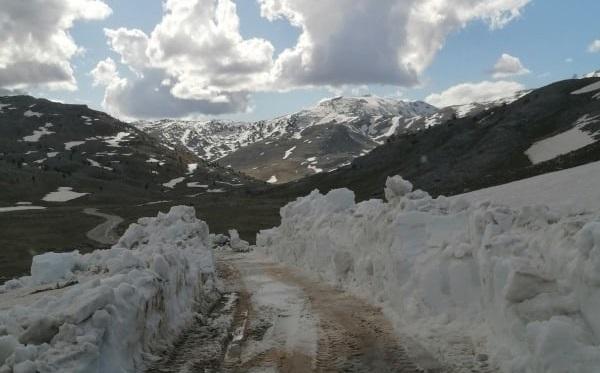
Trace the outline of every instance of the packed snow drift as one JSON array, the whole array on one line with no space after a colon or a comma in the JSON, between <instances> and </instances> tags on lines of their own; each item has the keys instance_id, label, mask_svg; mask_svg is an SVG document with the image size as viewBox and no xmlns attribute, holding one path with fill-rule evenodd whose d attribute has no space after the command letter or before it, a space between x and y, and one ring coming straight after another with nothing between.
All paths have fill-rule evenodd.
<instances>
[{"instance_id":1,"label":"packed snow drift","mask_svg":"<svg viewBox=\"0 0 600 373\"><path fill-rule=\"evenodd\" d=\"M208 226L196 218L192 207L175 207L167 214L160 213L157 218L144 218L131 225L119 242L109 250L99 250L83 255L77 252L44 254L34 257L30 276L10 281L0 288L0 372L90 372L123 373L142 371L154 355L166 349L190 322L196 313L205 313L217 299L214 259L210 247Z\"/></svg>"},{"instance_id":2,"label":"packed snow drift","mask_svg":"<svg viewBox=\"0 0 600 373\"><path fill-rule=\"evenodd\" d=\"M556 212L545 206L531 206L515 209L487 202L471 203L462 198L432 198L425 192L413 189L410 183L398 177L388 179L385 191L387 202L373 200L356 204L353 192L343 189L323 195L317 191L286 206L281 210L282 226L259 233L256 249L284 263L295 266L383 307L400 334L413 336L447 365L467 369L473 364L468 358L487 361L505 372L518 373L565 372L594 373L600 369L600 218L586 213Z\"/></svg>"}]
</instances>

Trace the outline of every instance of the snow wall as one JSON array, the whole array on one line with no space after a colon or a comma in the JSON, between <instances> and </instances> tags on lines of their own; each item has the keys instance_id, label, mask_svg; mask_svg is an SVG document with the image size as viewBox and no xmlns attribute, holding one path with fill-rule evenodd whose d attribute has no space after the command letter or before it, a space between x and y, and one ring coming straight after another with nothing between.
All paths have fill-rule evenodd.
<instances>
[{"instance_id":1,"label":"snow wall","mask_svg":"<svg viewBox=\"0 0 600 373\"><path fill-rule=\"evenodd\" d=\"M376 304L381 305L400 333L414 337L443 362L449 365L468 368L471 363L459 360L468 354L511 373L556 372L600 373L600 219L590 215L560 215L543 206L524 207L519 210L487 203L471 205L463 199L432 198L398 176L387 180L385 194L387 201L373 200L356 204L353 192L342 188L323 195L317 191L282 208L282 223L279 227L261 232L257 238L257 249L279 261L298 267Z\"/></svg>"},{"instance_id":2,"label":"snow wall","mask_svg":"<svg viewBox=\"0 0 600 373\"><path fill-rule=\"evenodd\" d=\"M160 214L155 218L144 218L131 225L119 242L112 248L82 255L77 252L44 254L33 259L32 276L10 281L1 287L0 304L0 372L40 373L53 372L88 372L125 373L142 371L152 356L168 347L191 320L196 312L206 312L216 299L214 258L210 248L208 226L196 218L192 207L173 207L168 214Z\"/></svg>"}]
</instances>

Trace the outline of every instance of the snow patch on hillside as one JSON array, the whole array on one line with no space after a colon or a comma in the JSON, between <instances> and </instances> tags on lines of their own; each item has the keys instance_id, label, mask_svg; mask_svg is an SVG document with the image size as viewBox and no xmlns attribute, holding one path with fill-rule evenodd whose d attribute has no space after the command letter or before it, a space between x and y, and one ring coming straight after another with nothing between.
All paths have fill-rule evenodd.
<instances>
[{"instance_id":1,"label":"snow patch on hillside","mask_svg":"<svg viewBox=\"0 0 600 373\"><path fill-rule=\"evenodd\" d=\"M595 83L594 83L580 89L573 92L572 93L572 94L577 95L584 94L597 91L600 90L600 81L599 81Z\"/></svg>"},{"instance_id":2,"label":"snow patch on hillside","mask_svg":"<svg viewBox=\"0 0 600 373\"><path fill-rule=\"evenodd\" d=\"M289 158L292 155L293 151L298 147L296 146L293 147L286 151L282 159L285 160Z\"/></svg>"},{"instance_id":3,"label":"snow patch on hillside","mask_svg":"<svg viewBox=\"0 0 600 373\"><path fill-rule=\"evenodd\" d=\"M85 141L73 141L65 143L65 150L70 151L68 150L72 150L75 147L85 144Z\"/></svg>"},{"instance_id":4,"label":"snow patch on hillside","mask_svg":"<svg viewBox=\"0 0 600 373\"><path fill-rule=\"evenodd\" d=\"M23 115L28 118L33 117L41 118L44 114L43 113L35 112L31 110L26 110Z\"/></svg>"},{"instance_id":5,"label":"snow patch on hillside","mask_svg":"<svg viewBox=\"0 0 600 373\"><path fill-rule=\"evenodd\" d=\"M46 209L46 207L38 206L22 205L18 205L17 203L17 206L7 207L0 207L0 213L5 212L23 211L28 210L42 210Z\"/></svg>"},{"instance_id":6,"label":"snow patch on hillside","mask_svg":"<svg viewBox=\"0 0 600 373\"><path fill-rule=\"evenodd\" d=\"M120 132L116 135L111 137L106 137L104 138L104 142L110 147L116 148L121 147L121 143L127 140L125 139L131 135L129 132Z\"/></svg>"},{"instance_id":7,"label":"snow patch on hillside","mask_svg":"<svg viewBox=\"0 0 600 373\"><path fill-rule=\"evenodd\" d=\"M51 192L41 199L47 202L65 202L79 198L89 194L90 193L82 193L74 192L72 187L59 187L56 192Z\"/></svg>"},{"instance_id":8,"label":"snow patch on hillside","mask_svg":"<svg viewBox=\"0 0 600 373\"><path fill-rule=\"evenodd\" d=\"M87 160L93 168L94 167L104 169L109 171L113 171L113 168L105 166L103 166L98 162L92 159L88 158L87 159Z\"/></svg>"},{"instance_id":9,"label":"snow patch on hillside","mask_svg":"<svg viewBox=\"0 0 600 373\"><path fill-rule=\"evenodd\" d=\"M194 209L190 207L173 207L168 214L159 213L158 217L140 219L137 224L132 224L117 244L108 250L99 250L83 255L77 252L63 253L49 253L33 258L32 276L10 281L0 288L0 327L3 331L0 341L0 372L93 372L102 373L117 372L130 373L142 371L154 355L166 349L191 321L196 313L206 314L216 298L214 258L209 244L209 232L206 223L196 219Z\"/></svg>"},{"instance_id":10,"label":"snow patch on hillside","mask_svg":"<svg viewBox=\"0 0 600 373\"><path fill-rule=\"evenodd\" d=\"M28 142L39 142L40 138L44 136L50 135L56 133L47 129L49 126L45 125L47 126L42 126L37 129L39 130L34 130L33 134L32 135L23 137L23 141Z\"/></svg>"},{"instance_id":11,"label":"snow patch on hillside","mask_svg":"<svg viewBox=\"0 0 600 373\"><path fill-rule=\"evenodd\" d=\"M175 186L181 183L185 180L185 177L180 177L169 181L169 182L161 184L164 186L164 187L172 189L176 187Z\"/></svg>"},{"instance_id":12,"label":"snow patch on hillside","mask_svg":"<svg viewBox=\"0 0 600 373\"><path fill-rule=\"evenodd\" d=\"M551 160L561 155L567 154L596 142L593 134L585 131L584 128L590 124L596 123L600 121L600 115L596 116L591 116L586 114L573 124L573 128L557 135L534 143L525 153L529 158L533 164L536 164Z\"/></svg>"},{"instance_id":13,"label":"snow patch on hillside","mask_svg":"<svg viewBox=\"0 0 600 373\"><path fill-rule=\"evenodd\" d=\"M594 373L600 365L600 252L600 223L597 216L581 213L563 214L544 206L521 206L515 209L487 202L472 204L461 198L432 198L424 191L413 191L410 183L397 177L388 180L385 192L387 202L373 200L355 204L353 192L344 189L332 191L326 195L315 192L281 208L281 226L260 233L257 238L257 250L285 263L295 266L383 307L401 334L410 334L448 365L467 369L478 354L490 354L490 366L499 366L504 372L519 373L565 372Z\"/></svg>"}]
</instances>

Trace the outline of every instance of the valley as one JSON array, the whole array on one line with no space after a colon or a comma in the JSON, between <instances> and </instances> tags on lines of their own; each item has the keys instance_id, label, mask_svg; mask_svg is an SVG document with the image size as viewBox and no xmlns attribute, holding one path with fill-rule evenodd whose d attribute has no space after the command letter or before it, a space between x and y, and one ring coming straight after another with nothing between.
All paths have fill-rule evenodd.
<instances>
[{"instance_id":1,"label":"valley","mask_svg":"<svg viewBox=\"0 0 600 373\"><path fill-rule=\"evenodd\" d=\"M175 245L199 245L217 258L203 259L199 269L214 260L214 268L201 275L206 301L174 342L175 349L160 352L153 363L143 362L148 372L181 372L191 367L220 371L362 371L441 372L445 371L498 372L506 362L482 347L480 340L495 340L480 328L503 328L506 321L476 306L477 301L520 310L515 316L526 320L546 312L533 305L521 310L523 300L518 292L501 300L489 298L485 289L458 274L470 265L479 232L465 228L484 209L522 235L543 241L565 226L570 236L589 219L600 197L595 175L600 156L600 101L597 96L598 77L559 82L494 104L468 105L480 109L458 115L457 108L443 109L431 115L439 119L452 112L444 121L414 130L397 126L398 118L378 129L385 137L380 143L360 132L354 118L345 123L306 124L302 129L275 134L249 142L221 158L206 159L184 144L172 141L81 106L65 105L23 96L3 98L0 128L4 150L0 158L0 227L0 272L5 283L0 289L0 307L12 307L11 293L18 292L19 303L36 305L31 297L50 290L37 283L56 282L53 292L66 299L72 294L62 288L79 284L94 289L98 268L102 268L109 284L113 269L133 265L132 280L140 274L131 255L151 255L146 250L177 250L170 255L181 255ZM448 297L448 312L455 312L452 304L461 298L465 308L455 310L487 320L471 333L416 317L410 305L425 302L435 320L437 297ZM316 159L325 149L298 145L305 137L336 144L329 170L295 179L301 159ZM265 160L251 155L270 144L269 169L262 181L225 163L238 156L249 166L258 167ZM393 233L402 235L406 259L396 263L377 244ZM414 244L431 249L434 260L415 261L416 273L397 271L414 259L409 248ZM352 133L371 148L353 148L362 154L343 153L345 141ZM484 277L505 287L521 287L521 278ZM422 223L438 235L451 235L442 244L423 238ZM72 312L81 312L103 304L103 293L91 290L91 304ZM384 284L397 276L410 276L409 285L396 288ZM160 254L154 255L153 270L165 274ZM40 350L38 364L60 364ZM535 300L539 285L536 279L528 288ZM558 272L549 272L548 277L570 281ZM466 298L458 289L467 286L473 295ZM570 307L556 294L556 307ZM184 260L195 260L198 251L193 249ZM408 304L394 302L399 291ZM415 329L403 324L411 320L422 326ZM543 276L526 268L524 276ZM536 243L527 248L535 259ZM78 258L55 261L55 255ZM349 99L360 106L370 101ZM216 275L224 284L207 280ZM464 320L457 316L453 323L460 326ZM436 280L445 290L438 295ZM161 286L152 291L173 292ZM449 255L455 263L445 268ZM236 229L245 243L229 230ZM224 136L221 148L232 138ZM148 249L124 249L140 245Z\"/></svg>"},{"instance_id":2,"label":"valley","mask_svg":"<svg viewBox=\"0 0 600 373\"><path fill-rule=\"evenodd\" d=\"M50 250L91 250L107 245L87 237L86 233L104 222L102 218L84 214L85 209L97 209L103 213L121 217L124 221L115 227L115 237L141 216L151 216L173 205L192 205L216 233L236 228L244 239L253 242L258 231L272 227L279 222L279 209L287 203L316 189L323 192L342 187L352 188L359 200L383 197L382 185L387 177L400 174L433 195L454 195L588 163L599 160L600 106L596 90L577 95L571 93L594 84L596 77L561 82L493 104L467 106L480 108L471 112L455 108L445 121L425 127L422 112L433 109L417 104L415 108L394 101L394 106L382 99L335 99L319 104L317 114L313 110L274 120L261 141L260 126L252 136L234 132L223 138L229 127L201 127L216 131L221 143L212 138L215 147L226 149L232 137L252 138L245 145L221 158L204 158L187 145L153 135L147 128L142 131L100 113L78 106L58 104L26 97L3 98L0 131L4 151L0 155L1 207L17 211L0 213L0 222L5 232L0 238L2 272L7 278L27 272L32 255ZM572 128L588 133L591 140L579 148L534 164L527 156L528 150L544 139L568 131ZM386 139L380 145L360 132L360 119L348 116L349 111L369 119L370 111L395 113L399 106L417 116L407 120L422 124L412 130L395 125L392 114L368 130ZM325 167L330 169L279 185L270 185L264 178L275 176L278 183L287 180L281 175L296 175L299 166L306 169ZM48 202L44 197L64 187L72 188L78 198ZM361 146L346 154L341 151L354 134L370 144L368 150ZM329 154L326 148L311 148L304 136L314 142L324 141L337 144ZM261 168L262 161L270 165L259 181L256 173L245 173L248 168ZM235 157L247 165L239 169L223 166ZM333 116L337 109L340 123L328 122ZM430 115L441 118L450 108ZM258 151L270 148L270 153L260 157ZM291 126L292 117L304 124ZM186 128L184 122L167 128ZM44 134L45 122L52 133ZM307 164L312 159L321 161Z\"/></svg>"}]
</instances>

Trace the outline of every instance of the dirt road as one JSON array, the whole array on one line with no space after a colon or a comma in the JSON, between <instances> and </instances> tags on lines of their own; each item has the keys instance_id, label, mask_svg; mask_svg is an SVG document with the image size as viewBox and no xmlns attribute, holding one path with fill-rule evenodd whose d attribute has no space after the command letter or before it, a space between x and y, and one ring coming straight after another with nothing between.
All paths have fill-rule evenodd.
<instances>
[{"instance_id":1,"label":"dirt road","mask_svg":"<svg viewBox=\"0 0 600 373\"><path fill-rule=\"evenodd\" d=\"M324 284L311 280L289 268L272 263L261 257L252 255L222 255L220 261L239 272L240 290L248 301L240 307L246 307L247 318L244 322L244 334L235 354L228 353L227 365L230 372L394 372L443 372L438 363L415 344L409 341L401 341L394 335L392 327L380 310L358 299Z\"/></svg>"},{"instance_id":2,"label":"dirt road","mask_svg":"<svg viewBox=\"0 0 600 373\"><path fill-rule=\"evenodd\" d=\"M448 373L435 360L410 340L399 340L380 310L332 287L309 279L290 268L273 263L255 254L237 254L229 252L217 252L219 275L225 283L223 295L208 318L198 318L171 350L166 353L146 373L224 372L229 373L247 372L256 373L360 372L379 373L393 372L406 373L428 372L433 373Z\"/></svg>"},{"instance_id":3,"label":"dirt road","mask_svg":"<svg viewBox=\"0 0 600 373\"><path fill-rule=\"evenodd\" d=\"M97 226L91 230L86 234L89 239L93 240L102 244L109 245L115 244L119 240L119 235L115 231L119 224L121 224L124 220L119 216L100 213L97 209L93 208L86 208L83 212L88 215L100 217L106 219L105 222Z\"/></svg>"}]
</instances>

